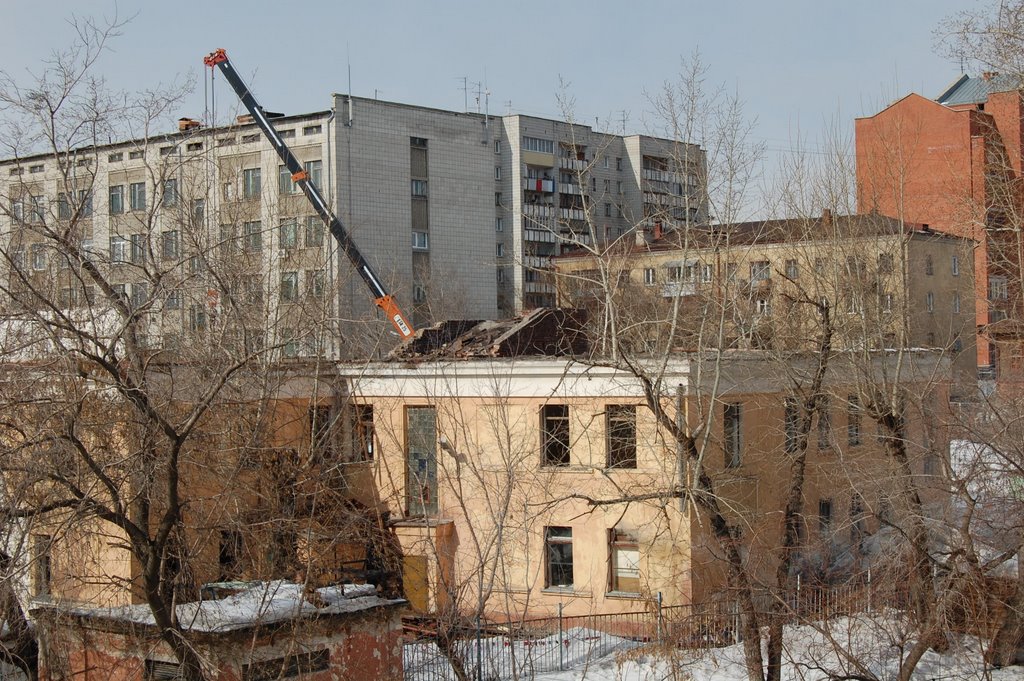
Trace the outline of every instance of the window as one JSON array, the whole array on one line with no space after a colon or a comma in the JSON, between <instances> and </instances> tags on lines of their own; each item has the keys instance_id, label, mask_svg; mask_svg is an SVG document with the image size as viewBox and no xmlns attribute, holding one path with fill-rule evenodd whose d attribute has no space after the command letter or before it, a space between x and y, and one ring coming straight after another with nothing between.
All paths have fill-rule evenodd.
<instances>
[{"instance_id":1,"label":"window","mask_svg":"<svg viewBox=\"0 0 1024 681\"><path fill-rule=\"evenodd\" d=\"M750 263L750 280L753 284L755 282L766 281L770 279L770 261L754 261Z\"/></svg>"},{"instance_id":2,"label":"window","mask_svg":"<svg viewBox=\"0 0 1024 681\"><path fill-rule=\"evenodd\" d=\"M412 233L412 248L415 250L427 250L429 247L429 242L428 233L424 232L414 231Z\"/></svg>"},{"instance_id":3,"label":"window","mask_svg":"<svg viewBox=\"0 0 1024 681\"><path fill-rule=\"evenodd\" d=\"M497 154L501 154L501 144L500 140L496 139L495 139L493 144L494 148L494 153Z\"/></svg>"},{"instance_id":4,"label":"window","mask_svg":"<svg viewBox=\"0 0 1024 681\"><path fill-rule=\"evenodd\" d=\"M304 163L304 168L308 175L310 183L318 189L322 189L322 169L323 165L321 160L311 160Z\"/></svg>"},{"instance_id":5,"label":"window","mask_svg":"<svg viewBox=\"0 0 1024 681\"><path fill-rule=\"evenodd\" d=\"M182 308L183 296L183 292L179 289L173 289L168 293L165 305L165 309L174 310L178 310Z\"/></svg>"},{"instance_id":6,"label":"window","mask_svg":"<svg viewBox=\"0 0 1024 681\"><path fill-rule=\"evenodd\" d=\"M798 449L800 413L797 399L793 397L786 397L784 404L785 451L788 453L794 453Z\"/></svg>"},{"instance_id":7,"label":"window","mask_svg":"<svg viewBox=\"0 0 1024 681\"><path fill-rule=\"evenodd\" d=\"M861 444L861 411L859 403L859 399L857 395L849 395L848 399L847 420L847 442L849 446L856 446Z\"/></svg>"},{"instance_id":8,"label":"window","mask_svg":"<svg viewBox=\"0 0 1024 681\"><path fill-rule=\"evenodd\" d=\"M742 405L737 402L723 405L723 442L726 468L732 468L739 467L742 463L742 435L741 431L742 411Z\"/></svg>"},{"instance_id":9,"label":"window","mask_svg":"<svg viewBox=\"0 0 1024 681\"><path fill-rule=\"evenodd\" d=\"M623 188L623 183L620 179L616 184L617 184L617 193L621 195L622 194L624 193ZM621 206L620 209L621 211Z\"/></svg>"},{"instance_id":10,"label":"window","mask_svg":"<svg viewBox=\"0 0 1024 681\"><path fill-rule=\"evenodd\" d=\"M951 259L951 270L952 276L959 276L960 271L959 270L959 259L957 255L953 255Z\"/></svg>"},{"instance_id":11,"label":"window","mask_svg":"<svg viewBox=\"0 0 1024 681\"><path fill-rule=\"evenodd\" d=\"M128 262L128 255L127 242L125 238L120 236L111 236L109 250L110 258L110 262L115 264Z\"/></svg>"},{"instance_id":12,"label":"window","mask_svg":"<svg viewBox=\"0 0 1024 681\"><path fill-rule=\"evenodd\" d=\"M571 589L574 583L573 568L572 531L571 527L545 527L545 547L546 561L545 588Z\"/></svg>"},{"instance_id":13,"label":"window","mask_svg":"<svg viewBox=\"0 0 1024 681\"><path fill-rule=\"evenodd\" d=\"M31 266L34 271L42 271L46 269L46 265L47 259L45 247L42 243L37 243L30 246L30 254Z\"/></svg>"},{"instance_id":14,"label":"window","mask_svg":"<svg viewBox=\"0 0 1024 681\"><path fill-rule=\"evenodd\" d=\"M832 446L832 433L830 409L830 401L828 397L823 395L819 397L816 408L818 419L817 423L818 441L818 445L820 449L830 449Z\"/></svg>"},{"instance_id":15,"label":"window","mask_svg":"<svg viewBox=\"0 0 1024 681\"><path fill-rule=\"evenodd\" d=\"M178 204L178 187L176 179L166 179L163 183L161 199L162 207L167 208L176 207Z\"/></svg>"},{"instance_id":16,"label":"window","mask_svg":"<svg viewBox=\"0 0 1024 681\"><path fill-rule=\"evenodd\" d=\"M296 193L299 191L298 186L295 182L293 182L291 173L286 165L281 164L279 167L279 193L284 195Z\"/></svg>"},{"instance_id":17,"label":"window","mask_svg":"<svg viewBox=\"0 0 1024 681\"><path fill-rule=\"evenodd\" d=\"M283 249L292 249L296 248L298 240L298 232L297 221L295 218L283 219L279 226L279 247Z\"/></svg>"},{"instance_id":18,"label":"window","mask_svg":"<svg viewBox=\"0 0 1024 681\"><path fill-rule=\"evenodd\" d=\"M321 461L331 456L334 451L334 439L337 433L334 415L330 407L326 405L314 405L309 408L307 416L308 417L310 450L311 456Z\"/></svg>"},{"instance_id":19,"label":"window","mask_svg":"<svg viewBox=\"0 0 1024 681\"><path fill-rule=\"evenodd\" d=\"M254 143L258 142L261 136L257 133L252 134L248 134L241 137L242 144Z\"/></svg>"},{"instance_id":20,"label":"window","mask_svg":"<svg viewBox=\"0 0 1024 681\"><path fill-rule=\"evenodd\" d=\"M1008 300L1008 281L1006 277L1000 276L989 277L989 300Z\"/></svg>"},{"instance_id":21,"label":"window","mask_svg":"<svg viewBox=\"0 0 1024 681\"><path fill-rule=\"evenodd\" d=\"M140 233L130 235L130 263L141 265L145 263L147 247L145 235Z\"/></svg>"},{"instance_id":22,"label":"window","mask_svg":"<svg viewBox=\"0 0 1024 681\"><path fill-rule=\"evenodd\" d=\"M181 671L180 664L176 662L169 662L153 660L146 660L145 663L143 681L179 681L184 678Z\"/></svg>"},{"instance_id":23,"label":"window","mask_svg":"<svg viewBox=\"0 0 1024 681\"><path fill-rule=\"evenodd\" d=\"M785 262L785 271L786 277L792 280L798 279L799 275L799 271L797 261L794 259L787 259Z\"/></svg>"},{"instance_id":24,"label":"window","mask_svg":"<svg viewBox=\"0 0 1024 681\"><path fill-rule=\"evenodd\" d=\"M176 230L171 230L162 232L161 241L161 249L162 259L169 260L177 259L180 254L180 233Z\"/></svg>"},{"instance_id":25,"label":"window","mask_svg":"<svg viewBox=\"0 0 1024 681\"><path fill-rule=\"evenodd\" d=\"M326 288L326 276L324 268L307 271L306 276L306 290L308 296L319 299L324 297Z\"/></svg>"},{"instance_id":26,"label":"window","mask_svg":"<svg viewBox=\"0 0 1024 681\"><path fill-rule=\"evenodd\" d=\"M705 263L700 265L699 269L700 273L700 281L703 283L710 283L713 279L714 264L709 263Z\"/></svg>"},{"instance_id":27,"label":"window","mask_svg":"<svg viewBox=\"0 0 1024 681\"><path fill-rule=\"evenodd\" d=\"M375 445L375 435L373 409L373 404L352 404L353 419L352 440L352 451L353 459L357 461L372 461L374 457Z\"/></svg>"},{"instance_id":28,"label":"window","mask_svg":"<svg viewBox=\"0 0 1024 681\"><path fill-rule=\"evenodd\" d=\"M125 184L112 184L110 190L111 201L110 206L110 211L111 215L119 215L125 212Z\"/></svg>"},{"instance_id":29,"label":"window","mask_svg":"<svg viewBox=\"0 0 1024 681\"><path fill-rule=\"evenodd\" d=\"M667 277L668 281L673 282L679 281L682 278L683 270L682 266L676 264L667 266Z\"/></svg>"},{"instance_id":30,"label":"window","mask_svg":"<svg viewBox=\"0 0 1024 681\"><path fill-rule=\"evenodd\" d=\"M202 226L205 222L205 199L194 199L192 202L192 213L193 221L196 226Z\"/></svg>"},{"instance_id":31,"label":"window","mask_svg":"<svg viewBox=\"0 0 1024 681\"><path fill-rule=\"evenodd\" d=\"M822 538L827 538L831 534L832 512L832 503L831 499L824 498L819 500L818 509L819 527L819 531Z\"/></svg>"},{"instance_id":32,"label":"window","mask_svg":"<svg viewBox=\"0 0 1024 681\"><path fill-rule=\"evenodd\" d=\"M239 564L244 553L244 541L241 532L234 530L220 530L220 537L218 561L219 567L219 581L225 581L238 577Z\"/></svg>"},{"instance_id":33,"label":"window","mask_svg":"<svg viewBox=\"0 0 1024 681\"><path fill-rule=\"evenodd\" d=\"M189 327L190 331L197 332L205 331L207 326L207 315L205 305L201 304L194 304L190 307L189 314Z\"/></svg>"},{"instance_id":34,"label":"window","mask_svg":"<svg viewBox=\"0 0 1024 681\"><path fill-rule=\"evenodd\" d=\"M93 197L91 192L83 189L78 191L78 197L80 216L83 217L91 217L93 213Z\"/></svg>"},{"instance_id":35,"label":"window","mask_svg":"<svg viewBox=\"0 0 1024 681\"><path fill-rule=\"evenodd\" d=\"M139 159L143 158L144 154L143 150L134 150L129 152L129 159Z\"/></svg>"},{"instance_id":36,"label":"window","mask_svg":"<svg viewBox=\"0 0 1024 681\"><path fill-rule=\"evenodd\" d=\"M880 308L883 313L891 313L893 309L894 295L884 291L880 291Z\"/></svg>"},{"instance_id":37,"label":"window","mask_svg":"<svg viewBox=\"0 0 1024 681\"><path fill-rule=\"evenodd\" d=\"M755 300L755 314L759 316L765 316L770 315L771 309L770 300L767 298L760 297Z\"/></svg>"},{"instance_id":38,"label":"window","mask_svg":"<svg viewBox=\"0 0 1024 681\"><path fill-rule=\"evenodd\" d=\"M428 183L426 180L414 179L411 182L411 196L419 198L424 198L428 196Z\"/></svg>"},{"instance_id":39,"label":"window","mask_svg":"<svg viewBox=\"0 0 1024 681\"><path fill-rule=\"evenodd\" d=\"M45 196L30 196L30 210L27 219L29 223L34 223L36 224L44 222L45 214Z\"/></svg>"},{"instance_id":40,"label":"window","mask_svg":"<svg viewBox=\"0 0 1024 681\"><path fill-rule=\"evenodd\" d=\"M608 405L605 414L607 463L607 468L637 468L636 421L636 407L632 405Z\"/></svg>"},{"instance_id":41,"label":"window","mask_svg":"<svg viewBox=\"0 0 1024 681\"><path fill-rule=\"evenodd\" d=\"M610 203L604 203L604 216L607 217L611 217L612 213L612 204Z\"/></svg>"},{"instance_id":42,"label":"window","mask_svg":"<svg viewBox=\"0 0 1024 681\"><path fill-rule=\"evenodd\" d=\"M226 257L236 252L238 246L235 228L233 225L226 225L222 224L219 228L219 240L218 247L221 257Z\"/></svg>"},{"instance_id":43,"label":"window","mask_svg":"<svg viewBox=\"0 0 1024 681\"><path fill-rule=\"evenodd\" d=\"M128 298L127 293L127 285L122 283L117 284L112 284L111 287L113 293L113 297L116 301L127 302Z\"/></svg>"},{"instance_id":44,"label":"window","mask_svg":"<svg viewBox=\"0 0 1024 681\"><path fill-rule=\"evenodd\" d=\"M413 289L413 302L417 304L421 304L426 302L427 298L427 293L426 289L423 285L419 284L414 284Z\"/></svg>"},{"instance_id":45,"label":"window","mask_svg":"<svg viewBox=\"0 0 1024 681\"><path fill-rule=\"evenodd\" d=\"M282 302L294 302L298 300L298 273L294 271L281 272L280 287L280 298Z\"/></svg>"},{"instance_id":46,"label":"window","mask_svg":"<svg viewBox=\"0 0 1024 681\"><path fill-rule=\"evenodd\" d=\"M139 182L129 184L129 193L130 209L133 211L144 211L146 208L146 187L144 182Z\"/></svg>"},{"instance_id":47,"label":"window","mask_svg":"<svg viewBox=\"0 0 1024 681\"><path fill-rule=\"evenodd\" d=\"M67 194L62 193L58 193L58 218L64 220L70 219L72 216L72 208L68 200Z\"/></svg>"},{"instance_id":48,"label":"window","mask_svg":"<svg viewBox=\"0 0 1024 681\"><path fill-rule=\"evenodd\" d=\"M243 169L243 198L250 199L259 198L261 191L261 168L251 168Z\"/></svg>"},{"instance_id":49,"label":"window","mask_svg":"<svg viewBox=\"0 0 1024 681\"><path fill-rule=\"evenodd\" d=\"M933 260L932 256L929 254L925 256L925 274L930 276L934 274Z\"/></svg>"},{"instance_id":50,"label":"window","mask_svg":"<svg viewBox=\"0 0 1024 681\"><path fill-rule=\"evenodd\" d=\"M438 443L437 416L435 407L407 407L405 411L407 432L406 437L407 454L406 467L406 478L407 510L409 516L432 516L438 513L437 447Z\"/></svg>"},{"instance_id":51,"label":"window","mask_svg":"<svg viewBox=\"0 0 1024 681\"><path fill-rule=\"evenodd\" d=\"M737 263L733 262L728 262L726 266L726 277L728 282L735 282L737 277L738 269Z\"/></svg>"},{"instance_id":52,"label":"window","mask_svg":"<svg viewBox=\"0 0 1024 681\"><path fill-rule=\"evenodd\" d=\"M498 216L495 220L495 232L503 232L503 218Z\"/></svg>"},{"instance_id":53,"label":"window","mask_svg":"<svg viewBox=\"0 0 1024 681\"><path fill-rule=\"evenodd\" d=\"M878 274L890 274L893 270L893 257L891 254L883 253L878 255Z\"/></svg>"},{"instance_id":54,"label":"window","mask_svg":"<svg viewBox=\"0 0 1024 681\"><path fill-rule=\"evenodd\" d=\"M283 328L280 334L281 352L281 356L285 358L293 358L298 356L299 345L294 328Z\"/></svg>"},{"instance_id":55,"label":"window","mask_svg":"<svg viewBox=\"0 0 1024 681\"><path fill-rule=\"evenodd\" d=\"M541 409L541 437L542 465L549 466L567 466L570 462L570 441L569 406L562 404L546 404Z\"/></svg>"},{"instance_id":56,"label":"window","mask_svg":"<svg viewBox=\"0 0 1024 681\"><path fill-rule=\"evenodd\" d=\"M500 284L504 283L506 279L505 270L504 268L498 268L496 271L496 283Z\"/></svg>"},{"instance_id":57,"label":"window","mask_svg":"<svg viewBox=\"0 0 1024 681\"><path fill-rule=\"evenodd\" d=\"M112 163L119 162L123 160L123 153L119 152L117 153L113 153L108 156L108 162Z\"/></svg>"},{"instance_id":58,"label":"window","mask_svg":"<svg viewBox=\"0 0 1024 681\"><path fill-rule=\"evenodd\" d=\"M51 555L52 535L32 535L33 581L33 591L37 596L50 594L52 585L52 559Z\"/></svg>"},{"instance_id":59,"label":"window","mask_svg":"<svg viewBox=\"0 0 1024 681\"><path fill-rule=\"evenodd\" d=\"M926 295L926 308L929 313L934 313L934 296L933 292L928 291Z\"/></svg>"},{"instance_id":60,"label":"window","mask_svg":"<svg viewBox=\"0 0 1024 681\"><path fill-rule=\"evenodd\" d=\"M503 204L502 192L495 192L495 205L498 206L502 206Z\"/></svg>"},{"instance_id":61,"label":"window","mask_svg":"<svg viewBox=\"0 0 1024 681\"><path fill-rule=\"evenodd\" d=\"M553 141L544 139L524 136L522 140L522 149L541 153L554 154L554 145Z\"/></svg>"},{"instance_id":62,"label":"window","mask_svg":"<svg viewBox=\"0 0 1024 681\"><path fill-rule=\"evenodd\" d=\"M502 243L497 243L496 246L496 257L500 258L505 256L504 255L504 244Z\"/></svg>"},{"instance_id":63,"label":"window","mask_svg":"<svg viewBox=\"0 0 1024 681\"><path fill-rule=\"evenodd\" d=\"M261 221L252 221L243 223L243 249L248 252L257 252L262 250L262 232Z\"/></svg>"},{"instance_id":64,"label":"window","mask_svg":"<svg viewBox=\"0 0 1024 681\"><path fill-rule=\"evenodd\" d=\"M656 268L645 268L643 271L643 278L644 284L648 286L652 286L656 284Z\"/></svg>"},{"instance_id":65,"label":"window","mask_svg":"<svg viewBox=\"0 0 1024 681\"><path fill-rule=\"evenodd\" d=\"M952 304L952 309L953 313L961 313L961 301L960 294L957 290L953 293Z\"/></svg>"},{"instance_id":66,"label":"window","mask_svg":"<svg viewBox=\"0 0 1024 681\"><path fill-rule=\"evenodd\" d=\"M623 169L623 160L621 157L617 157L616 160L616 170L618 171L622 171Z\"/></svg>"},{"instance_id":67,"label":"window","mask_svg":"<svg viewBox=\"0 0 1024 681\"><path fill-rule=\"evenodd\" d=\"M242 681L276 681L280 679L304 676L312 673L329 669L330 663L328 649L323 649L312 652L304 652L264 661L250 663L243 666Z\"/></svg>"},{"instance_id":68,"label":"window","mask_svg":"<svg viewBox=\"0 0 1024 681\"><path fill-rule=\"evenodd\" d=\"M305 231L305 248L311 248L315 247L318 248L323 246L325 226L322 220L317 216L309 216L306 218Z\"/></svg>"},{"instance_id":69,"label":"window","mask_svg":"<svg viewBox=\"0 0 1024 681\"><path fill-rule=\"evenodd\" d=\"M495 166L495 170L494 175L496 181L501 180L501 166Z\"/></svg>"},{"instance_id":70,"label":"window","mask_svg":"<svg viewBox=\"0 0 1024 681\"><path fill-rule=\"evenodd\" d=\"M322 125L312 125L303 127L303 135L309 135L320 134L322 131Z\"/></svg>"},{"instance_id":71,"label":"window","mask_svg":"<svg viewBox=\"0 0 1024 681\"><path fill-rule=\"evenodd\" d=\"M638 542L635 536L623 530L613 529L609 531L609 545L610 591L617 593L632 594L639 594L641 590L639 563L639 549Z\"/></svg>"},{"instance_id":72,"label":"window","mask_svg":"<svg viewBox=\"0 0 1024 681\"><path fill-rule=\"evenodd\" d=\"M149 299L147 282L137 282L131 285L131 295L130 302L133 309L140 309Z\"/></svg>"}]
</instances>

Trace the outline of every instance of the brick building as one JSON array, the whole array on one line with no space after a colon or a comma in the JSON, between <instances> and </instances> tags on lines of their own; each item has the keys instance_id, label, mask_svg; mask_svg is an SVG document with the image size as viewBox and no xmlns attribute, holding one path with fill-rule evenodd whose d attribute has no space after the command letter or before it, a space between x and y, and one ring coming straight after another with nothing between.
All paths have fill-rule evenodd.
<instances>
[{"instance_id":1,"label":"brick building","mask_svg":"<svg viewBox=\"0 0 1024 681\"><path fill-rule=\"evenodd\" d=\"M1020 370L1020 334L1016 327L1021 316L1019 247L1021 218L1022 120L1024 109L1020 93L1008 80L992 73L978 78L962 76L934 101L916 94L907 95L875 115L856 119L857 200L860 213L873 211L974 240L977 244L974 256L978 364L982 377L999 375L1002 380Z\"/></svg>"}]
</instances>

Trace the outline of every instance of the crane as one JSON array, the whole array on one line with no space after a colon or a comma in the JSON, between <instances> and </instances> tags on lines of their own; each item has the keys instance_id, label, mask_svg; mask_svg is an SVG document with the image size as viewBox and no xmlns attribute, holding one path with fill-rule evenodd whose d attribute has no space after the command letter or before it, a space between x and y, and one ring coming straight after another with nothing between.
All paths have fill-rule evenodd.
<instances>
[{"instance_id":1,"label":"crane","mask_svg":"<svg viewBox=\"0 0 1024 681\"><path fill-rule=\"evenodd\" d=\"M340 220L328 206L314 183L310 181L309 175L271 124L262 108L233 67L224 49L218 49L203 58L205 65L211 69L218 67L253 119L291 174L292 181L299 187L347 256L358 273L366 284L374 298L374 302L384 313L394 326L403 341L408 339L415 333L394 298L386 289L356 245Z\"/></svg>"}]
</instances>

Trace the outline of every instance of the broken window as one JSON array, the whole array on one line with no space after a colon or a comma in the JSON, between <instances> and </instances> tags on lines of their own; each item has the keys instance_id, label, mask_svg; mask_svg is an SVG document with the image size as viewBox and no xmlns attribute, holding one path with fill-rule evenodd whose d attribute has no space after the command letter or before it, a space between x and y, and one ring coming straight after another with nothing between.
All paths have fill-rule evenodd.
<instances>
[{"instance_id":1,"label":"broken window","mask_svg":"<svg viewBox=\"0 0 1024 681\"><path fill-rule=\"evenodd\" d=\"M606 409L605 417L607 440L607 468L636 468L637 464L636 437L636 407L632 405L609 405Z\"/></svg>"},{"instance_id":2,"label":"broken window","mask_svg":"<svg viewBox=\"0 0 1024 681\"><path fill-rule=\"evenodd\" d=\"M438 513L436 447L437 443L436 412L435 407L409 407L406 411L407 433L407 464L406 487L408 516L432 516Z\"/></svg>"},{"instance_id":3,"label":"broken window","mask_svg":"<svg viewBox=\"0 0 1024 681\"><path fill-rule=\"evenodd\" d=\"M541 407L542 433L542 465L549 466L567 466L570 462L570 447L569 406L562 404L548 404Z\"/></svg>"}]
</instances>

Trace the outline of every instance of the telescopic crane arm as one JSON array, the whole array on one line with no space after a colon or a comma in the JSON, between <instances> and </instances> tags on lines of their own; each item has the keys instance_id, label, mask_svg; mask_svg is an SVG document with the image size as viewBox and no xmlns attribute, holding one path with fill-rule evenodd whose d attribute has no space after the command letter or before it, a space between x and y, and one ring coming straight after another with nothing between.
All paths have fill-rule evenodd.
<instances>
[{"instance_id":1,"label":"telescopic crane arm","mask_svg":"<svg viewBox=\"0 0 1024 681\"><path fill-rule=\"evenodd\" d=\"M413 336L413 330L394 299L386 290L369 264L356 246L338 217L330 209L317 188L310 180L308 174L270 123L263 110L231 64L224 49L219 49L206 56L203 62L210 68L218 67L247 110L290 172L292 181L300 188L349 259L372 293L376 305L383 310L403 341Z\"/></svg>"}]
</instances>

